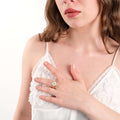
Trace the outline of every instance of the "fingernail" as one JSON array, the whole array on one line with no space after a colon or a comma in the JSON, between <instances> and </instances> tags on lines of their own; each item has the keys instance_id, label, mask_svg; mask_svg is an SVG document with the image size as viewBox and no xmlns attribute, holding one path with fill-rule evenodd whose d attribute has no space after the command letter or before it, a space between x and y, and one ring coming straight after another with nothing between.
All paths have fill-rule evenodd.
<instances>
[{"instance_id":1,"label":"fingernail","mask_svg":"<svg viewBox=\"0 0 120 120\"><path fill-rule=\"evenodd\" d=\"M73 69L75 69L76 68L74 63L73 65Z\"/></svg>"},{"instance_id":2,"label":"fingernail","mask_svg":"<svg viewBox=\"0 0 120 120\"><path fill-rule=\"evenodd\" d=\"M46 61L43 63L46 65L48 65L48 62Z\"/></svg>"}]
</instances>

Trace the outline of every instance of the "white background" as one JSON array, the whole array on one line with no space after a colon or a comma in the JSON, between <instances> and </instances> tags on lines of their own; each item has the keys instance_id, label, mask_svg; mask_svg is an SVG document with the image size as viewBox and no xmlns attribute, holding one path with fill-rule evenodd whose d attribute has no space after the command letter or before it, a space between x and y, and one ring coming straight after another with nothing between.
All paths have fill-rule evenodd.
<instances>
[{"instance_id":1,"label":"white background","mask_svg":"<svg viewBox=\"0 0 120 120\"><path fill-rule=\"evenodd\" d=\"M18 100L20 90L21 78L22 57L23 51L25 45L27 40L32 36L38 33L42 32L46 25L45 19L44 16L44 11L46 0L1 0L0 3L0 120L13 120L13 117Z\"/></svg>"}]
</instances>

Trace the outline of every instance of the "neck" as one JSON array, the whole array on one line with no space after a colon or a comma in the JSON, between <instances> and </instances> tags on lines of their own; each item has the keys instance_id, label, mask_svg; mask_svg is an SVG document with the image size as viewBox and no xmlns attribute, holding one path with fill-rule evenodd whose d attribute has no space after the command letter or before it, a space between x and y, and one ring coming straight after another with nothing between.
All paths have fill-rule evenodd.
<instances>
[{"instance_id":1,"label":"neck","mask_svg":"<svg viewBox=\"0 0 120 120\"><path fill-rule=\"evenodd\" d=\"M95 51L99 49L103 49L104 48L105 50L100 33L100 27L99 20L97 20L88 25L87 26L73 29L74 28L69 28L70 32L68 35L67 40L68 44L77 51L81 51L81 50L87 53L87 52L91 52Z\"/></svg>"}]
</instances>

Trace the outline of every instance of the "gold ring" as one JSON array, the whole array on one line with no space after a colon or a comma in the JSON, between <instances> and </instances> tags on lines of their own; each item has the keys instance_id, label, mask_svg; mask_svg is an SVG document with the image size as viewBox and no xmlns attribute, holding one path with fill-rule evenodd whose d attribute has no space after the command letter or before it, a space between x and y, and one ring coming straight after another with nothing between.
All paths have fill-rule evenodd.
<instances>
[{"instance_id":1,"label":"gold ring","mask_svg":"<svg viewBox=\"0 0 120 120\"><path fill-rule=\"evenodd\" d=\"M56 89L54 88L56 88L56 84L57 84L55 80L53 83L52 81L52 88Z\"/></svg>"}]
</instances>

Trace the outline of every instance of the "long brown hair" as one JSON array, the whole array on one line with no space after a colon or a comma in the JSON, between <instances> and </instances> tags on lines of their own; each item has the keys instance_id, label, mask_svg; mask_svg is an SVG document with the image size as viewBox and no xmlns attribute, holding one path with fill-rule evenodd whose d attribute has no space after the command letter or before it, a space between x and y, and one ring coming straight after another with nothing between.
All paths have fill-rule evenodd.
<instances>
[{"instance_id":1,"label":"long brown hair","mask_svg":"<svg viewBox=\"0 0 120 120\"><path fill-rule=\"evenodd\" d=\"M116 41L120 46L120 0L98 0L98 3L100 7L101 19L101 25L100 29L102 40L106 50L109 54L111 54L108 50L106 46L106 41L107 41L109 37ZM69 26L66 24L61 15L59 11L55 2L55 0L47 0L46 6L45 9L45 16L47 23L47 25L42 34L42 36L40 36L40 40L43 41L47 42L52 40L53 42L57 42L60 37L62 37L62 35L66 35L69 31L68 31Z\"/></svg>"}]
</instances>

